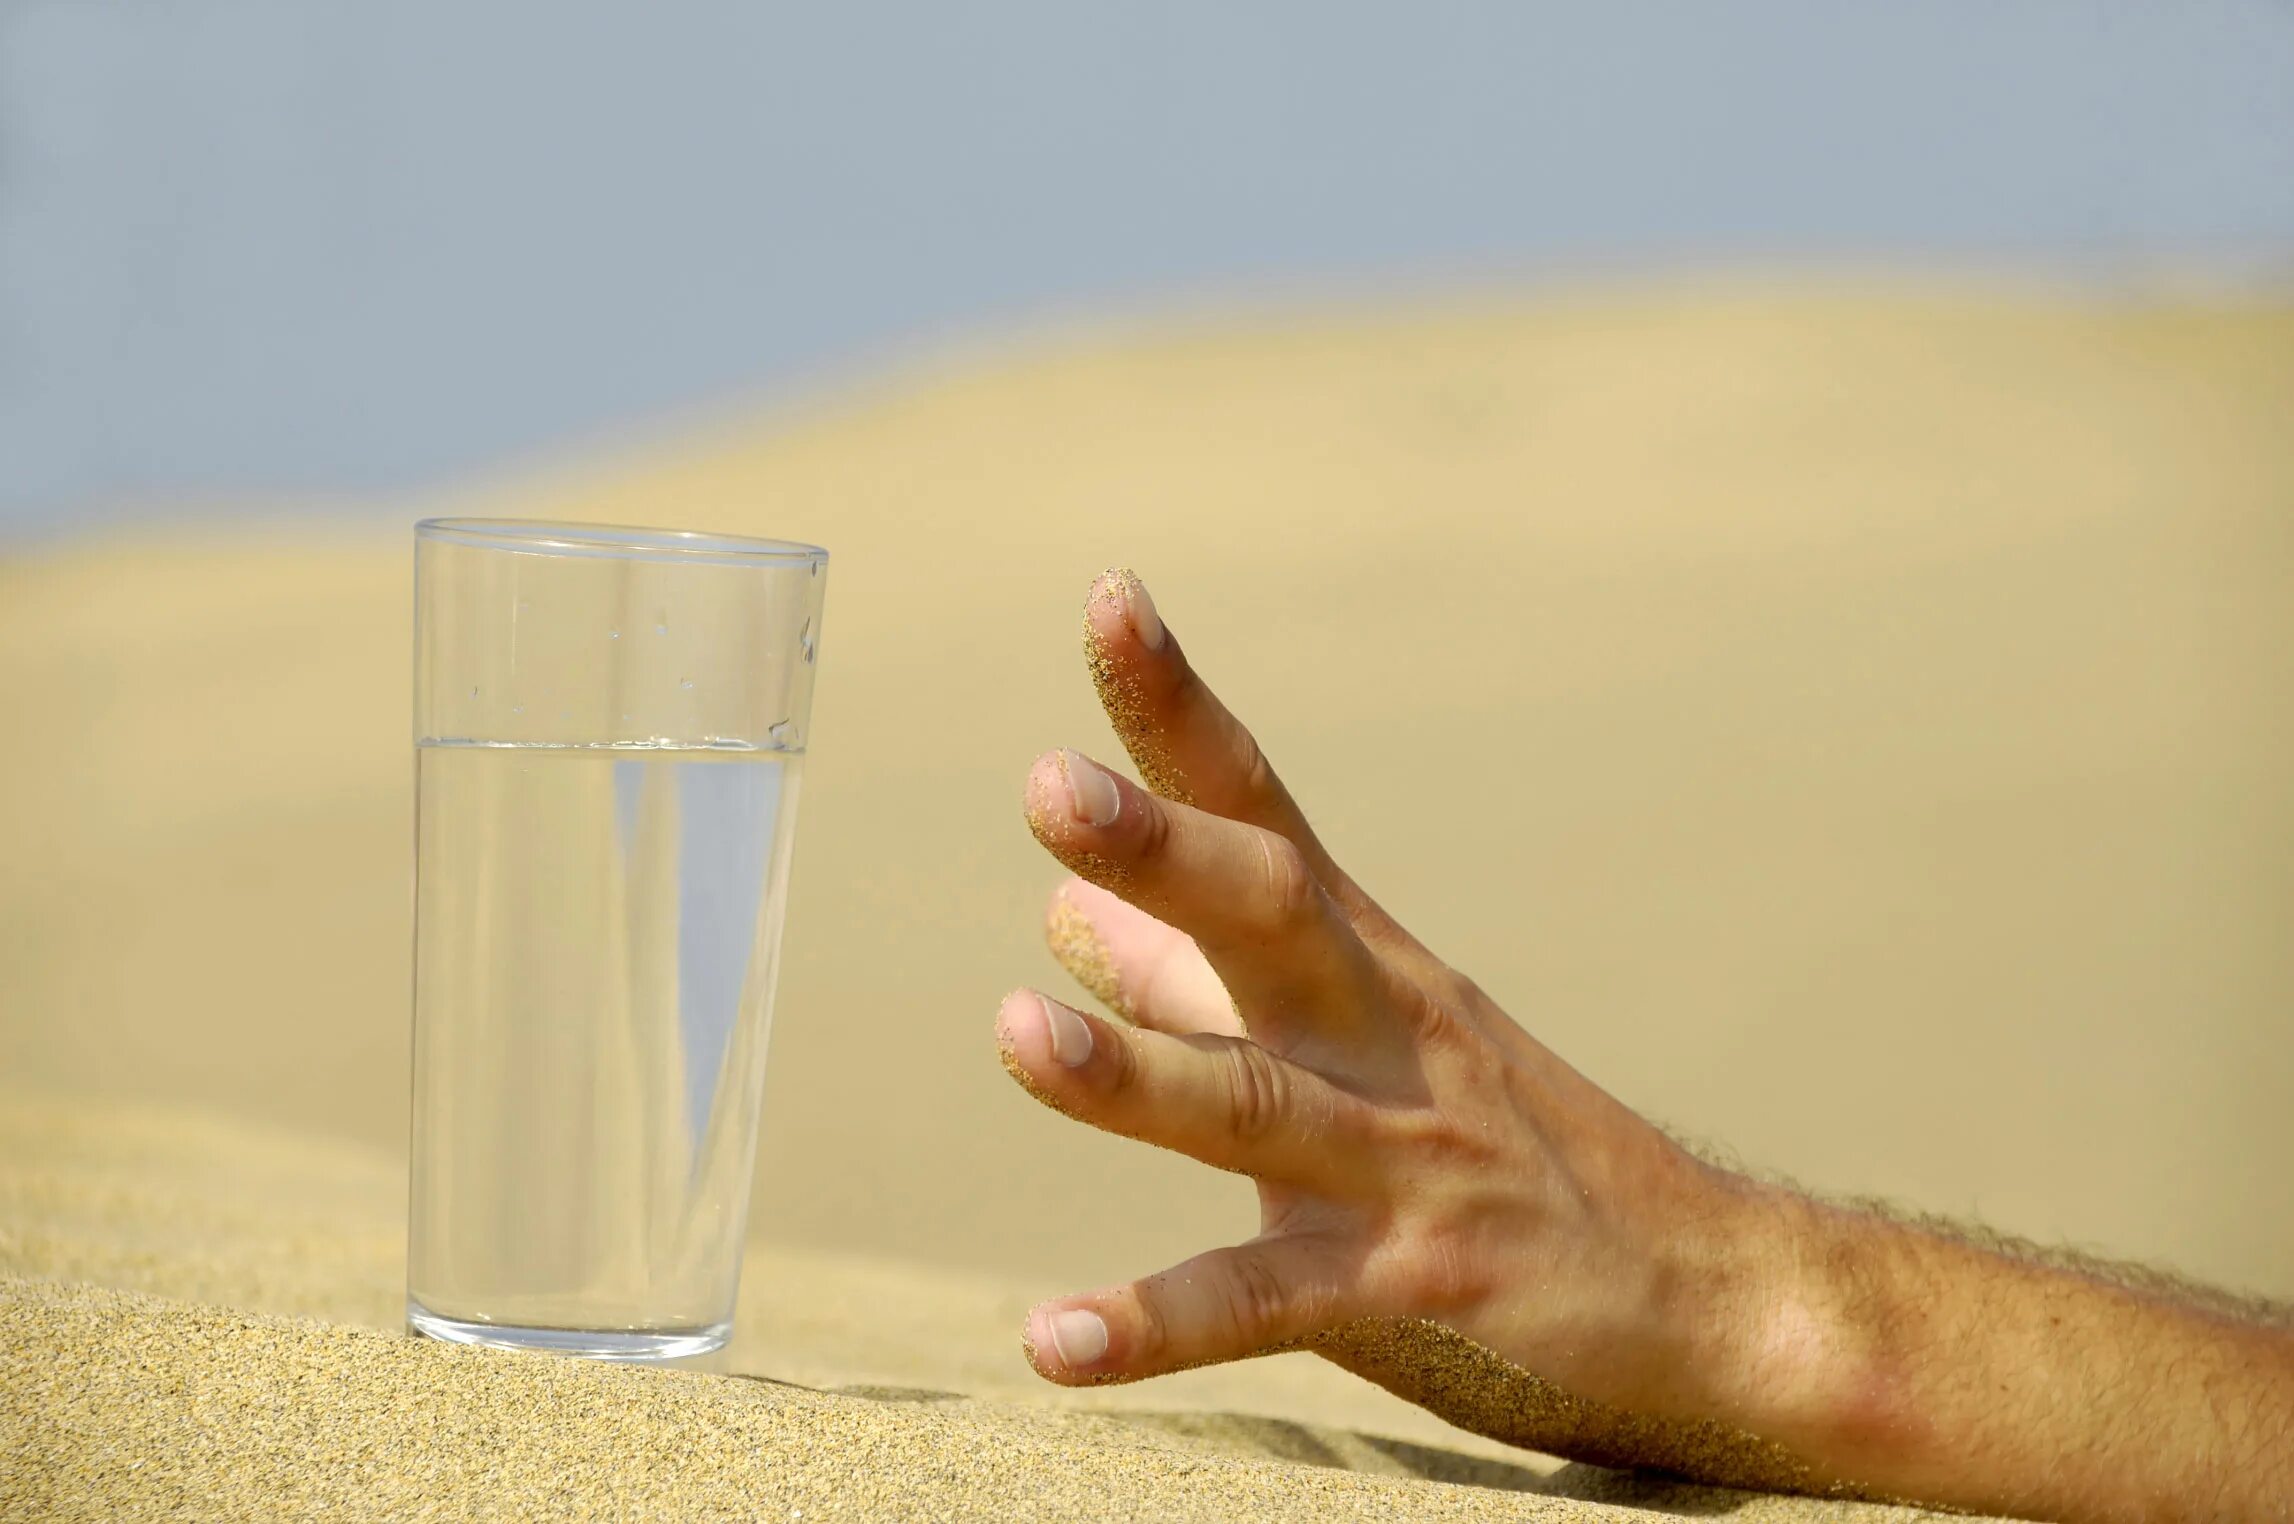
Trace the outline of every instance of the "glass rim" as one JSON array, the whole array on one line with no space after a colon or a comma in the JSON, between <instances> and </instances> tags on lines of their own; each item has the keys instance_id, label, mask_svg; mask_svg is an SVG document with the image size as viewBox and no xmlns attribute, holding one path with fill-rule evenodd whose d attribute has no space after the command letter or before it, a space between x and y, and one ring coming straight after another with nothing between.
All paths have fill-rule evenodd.
<instances>
[{"instance_id":1,"label":"glass rim","mask_svg":"<svg viewBox=\"0 0 2294 1524\"><path fill-rule=\"evenodd\" d=\"M439 517L420 520L415 527L417 538L514 553L760 565L825 565L830 555L824 548L803 543L758 537L615 524L490 517Z\"/></svg>"}]
</instances>

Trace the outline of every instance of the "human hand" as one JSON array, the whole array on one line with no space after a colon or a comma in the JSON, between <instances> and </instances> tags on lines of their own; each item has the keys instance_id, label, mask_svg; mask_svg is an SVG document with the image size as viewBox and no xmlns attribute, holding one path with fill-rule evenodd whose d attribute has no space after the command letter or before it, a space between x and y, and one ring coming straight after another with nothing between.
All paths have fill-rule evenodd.
<instances>
[{"instance_id":1,"label":"human hand","mask_svg":"<svg viewBox=\"0 0 2294 1524\"><path fill-rule=\"evenodd\" d=\"M1036 1098L1077 1119L1253 1178L1260 1194L1260 1233L1142 1280L1041 1305L1029 1315L1026 1352L1040 1374L1064 1385L1121 1381L1283 1349L1311 1348L1466 1427L1553 1453L1618 1463L1657 1464L1719 1481L1810 1488L1833 1480L1740 1424L1755 1386L1789 1375L1790 1332L1778 1341L1772 1234L1747 1231L1782 1208L1766 1192L1702 1163L1570 1067L1398 925L1330 859L1248 732L1202 683L1136 577L1112 572L1095 583L1086 610L1086 650L1102 701L1150 791L1068 750L1040 756L1026 781L1026 819L1042 844L1075 874L1051 898L1046 933L1061 961L1129 1024L1094 1017L1028 989L1006 998L996 1025L1005 1065Z\"/></svg>"},{"instance_id":2,"label":"human hand","mask_svg":"<svg viewBox=\"0 0 2294 1524\"><path fill-rule=\"evenodd\" d=\"M1037 838L1075 873L1052 897L1046 933L1061 962L1130 1024L1096 1018L1024 989L1004 1001L996 1028L1006 1067L1039 1099L1089 1124L1173 1149L1257 1181L1260 1233L1139 1281L1047 1303L1030 1312L1025 1347L1039 1373L1062 1384L1120 1381L1283 1349L1311 1349L1466 1428L1552 1454L1742 1486L1933 1501L1957 1508L2066 1521L2294 1516L2294 1309L1939 1222L1829 1204L1705 1165L1568 1066L1393 921L1333 863L1245 730L1199 680L1136 579L1122 572L1096 582L1086 610L1086 650L1103 704L1149 788L1136 787L1070 751L1039 757L1027 780L1026 813Z\"/></svg>"}]
</instances>

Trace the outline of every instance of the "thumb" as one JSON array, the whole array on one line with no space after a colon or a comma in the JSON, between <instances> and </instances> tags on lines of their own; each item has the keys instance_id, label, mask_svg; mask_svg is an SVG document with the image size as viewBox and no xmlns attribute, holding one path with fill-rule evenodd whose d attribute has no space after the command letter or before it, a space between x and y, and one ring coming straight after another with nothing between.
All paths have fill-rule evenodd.
<instances>
[{"instance_id":1,"label":"thumb","mask_svg":"<svg viewBox=\"0 0 2294 1524\"><path fill-rule=\"evenodd\" d=\"M1121 1382L1273 1352L1292 1345L1346 1318L1336 1245L1304 1235L1278 1235L1208 1252L1160 1273L1118 1288L1042 1304L1029 1314L1023 1343L1031 1364L1044 1378L1067 1386Z\"/></svg>"}]
</instances>

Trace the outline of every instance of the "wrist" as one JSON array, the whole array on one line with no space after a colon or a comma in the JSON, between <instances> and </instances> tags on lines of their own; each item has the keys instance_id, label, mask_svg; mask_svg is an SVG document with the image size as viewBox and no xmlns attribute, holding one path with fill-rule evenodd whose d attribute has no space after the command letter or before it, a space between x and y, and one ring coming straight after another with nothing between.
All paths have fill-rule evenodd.
<instances>
[{"instance_id":1,"label":"wrist","mask_svg":"<svg viewBox=\"0 0 2294 1524\"><path fill-rule=\"evenodd\" d=\"M1810 1308L1820 1300L1802 1285L1810 1203L1697 1160L1668 1142L1641 1154L1631 1187L1617 1193L1635 1204L1623 1242L1633 1246L1593 1283L1602 1291L1592 1315L1541 1329L1526 1342L1541 1349L1544 1375L1584 1397L1651 1417L1684 1422L1715 1420L1756 1432L1754 1420L1780 1418L1789 1402L1778 1386L1800 1392L1829 1379L1834 1338L1817 1337ZM1538 1313L1556 1312L1556 1300L1545 1296L1534 1303Z\"/></svg>"},{"instance_id":2,"label":"wrist","mask_svg":"<svg viewBox=\"0 0 2294 1524\"><path fill-rule=\"evenodd\" d=\"M1909 1441L1899 1360L1888 1331L1919 1315L1899 1293L1885 1247L1874 1239L1899 1230L1784 1189L1724 1174L1721 1191L1730 1203L1719 1215L1713 1291L1686 1346L1687 1390L1700 1411L1687 1415L1719 1421L1784 1445L1820 1470Z\"/></svg>"}]
</instances>

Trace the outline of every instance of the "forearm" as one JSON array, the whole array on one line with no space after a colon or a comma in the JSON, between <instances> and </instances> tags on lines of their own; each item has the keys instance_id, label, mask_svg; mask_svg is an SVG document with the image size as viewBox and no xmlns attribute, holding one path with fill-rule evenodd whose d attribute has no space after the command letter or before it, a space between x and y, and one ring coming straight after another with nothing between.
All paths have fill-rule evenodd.
<instances>
[{"instance_id":1,"label":"forearm","mask_svg":"<svg viewBox=\"0 0 2294 1524\"><path fill-rule=\"evenodd\" d=\"M1868 1491L2042 1519L2294 1518L2294 1332L2239 1321L2080 1273L2017 1260L1946 1236L1757 1186L1746 1191L1747 1243L1771 1263L1730 1280L1741 1294L1713 1322L1720 1346L1698 1362L1697 1404L1794 1452L1818 1475Z\"/></svg>"},{"instance_id":2,"label":"forearm","mask_svg":"<svg viewBox=\"0 0 2294 1524\"><path fill-rule=\"evenodd\" d=\"M1462 1426L1512 1444L1605 1465L1651 1467L1722 1485L1930 1503L2043 1520L2294 1519L2294 1332L1965 1243L1948 1235L1833 1206L1700 1167L1701 1181L1642 1181L1673 1224L1649 1293L1612 1304L1609 1317L1532 1337L1496 1321L1468 1335L1431 1320L1373 1320L1336 1328L1313 1344L1325 1356ZM1537 1370L1496 1352L1519 1347Z\"/></svg>"}]
</instances>

